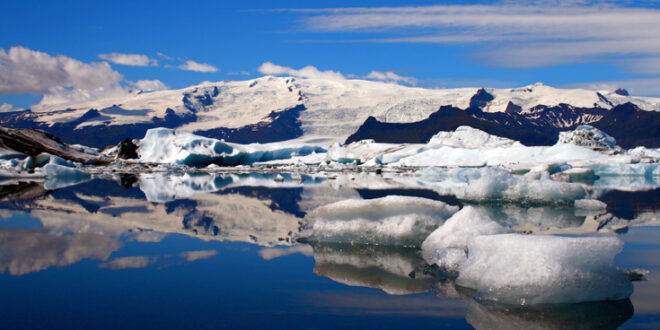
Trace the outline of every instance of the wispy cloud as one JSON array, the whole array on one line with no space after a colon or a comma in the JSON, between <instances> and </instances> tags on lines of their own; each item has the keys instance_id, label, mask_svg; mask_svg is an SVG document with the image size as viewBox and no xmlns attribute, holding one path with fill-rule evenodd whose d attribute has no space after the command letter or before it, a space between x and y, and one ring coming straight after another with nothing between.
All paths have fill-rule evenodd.
<instances>
[{"instance_id":1,"label":"wispy cloud","mask_svg":"<svg viewBox=\"0 0 660 330\"><path fill-rule=\"evenodd\" d=\"M397 83L400 82L411 85L417 85L417 79L410 77L401 76L391 71L381 72L383 71L377 71L373 70L363 78L387 82L393 82Z\"/></svg>"},{"instance_id":2,"label":"wispy cloud","mask_svg":"<svg viewBox=\"0 0 660 330\"><path fill-rule=\"evenodd\" d=\"M187 60L186 62L178 66L179 69L188 71L203 72L216 72L220 70L216 67L210 64L204 63L199 63L191 60Z\"/></svg>"},{"instance_id":3,"label":"wispy cloud","mask_svg":"<svg viewBox=\"0 0 660 330\"><path fill-rule=\"evenodd\" d=\"M123 79L122 75L112 69L108 63L100 62L84 63L78 60L61 55L54 56L41 52L17 46L11 48L7 51L0 49L0 94L47 93L50 89L58 87L70 87L82 89L91 89L105 87L119 82Z\"/></svg>"},{"instance_id":4,"label":"wispy cloud","mask_svg":"<svg viewBox=\"0 0 660 330\"><path fill-rule=\"evenodd\" d=\"M648 77L644 78L636 78L617 80L580 83L571 84L561 87L572 88L582 88L596 90L604 90L611 91L620 88L626 88L632 95L643 96L656 96L660 95L660 77Z\"/></svg>"},{"instance_id":5,"label":"wispy cloud","mask_svg":"<svg viewBox=\"0 0 660 330\"><path fill-rule=\"evenodd\" d=\"M294 69L290 67L277 65L270 62L265 62L258 68L258 72L268 75L288 75L298 77L316 79L341 80L346 80L345 76L341 73L330 70L322 71L313 66L307 66L300 69Z\"/></svg>"},{"instance_id":6,"label":"wispy cloud","mask_svg":"<svg viewBox=\"0 0 660 330\"><path fill-rule=\"evenodd\" d=\"M606 59L613 57L632 56L642 59L660 57L660 10L652 8L622 7L610 1L559 1L560 6L533 1L522 4L504 2L493 5L452 5L409 7L347 8L297 10L303 17L301 21L304 30L315 32L359 32L373 37L359 40L367 42L412 43L452 43L473 44L478 46L477 58L496 66L516 68L537 67Z\"/></svg>"},{"instance_id":7,"label":"wispy cloud","mask_svg":"<svg viewBox=\"0 0 660 330\"><path fill-rule=\"evenodd\" d=\"M130 54L118 53L114 52L107 54L100 54L97 56L101 59L109 61L115 64L131 66L158 66L158 60L150 58L146 55L138 54Z\"/></svg>"}]
</instances>

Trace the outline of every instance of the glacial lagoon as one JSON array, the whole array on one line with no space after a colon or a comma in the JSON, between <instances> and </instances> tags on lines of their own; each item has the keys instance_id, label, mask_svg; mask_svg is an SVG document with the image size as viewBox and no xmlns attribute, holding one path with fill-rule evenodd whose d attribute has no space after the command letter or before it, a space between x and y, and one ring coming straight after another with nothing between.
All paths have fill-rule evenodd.
<instances>
[{"instance_id":1,"label":"glacial lagoon","mask_svg":"<svg viewBox=\"0 0 660 330\"><path fill-rule=\"evenodd\" d=\"M660 187L651 177L605 178L588 183L590 198L604 202L606 208L580 207L559 200L517 199L469 199L470 194L416 184L415 176L402 173L277 174L273 173L125 173L77 181L7 181L1 186L0 237L0 326L5 329L54 328L399 328L427 327L446 328L657 328L660 324ZM613 262L621 274L635 289L629 299L527 305L500 303L479 298L474 289L456 285L456 274L428 263L421 250L421 242L456 211L469 208L489 218L514 235L535 236L614 238L623 243ZM387 232L387 221L372 226L379 219L417 219L406 233Z\"/></svg>"}]
</instances>

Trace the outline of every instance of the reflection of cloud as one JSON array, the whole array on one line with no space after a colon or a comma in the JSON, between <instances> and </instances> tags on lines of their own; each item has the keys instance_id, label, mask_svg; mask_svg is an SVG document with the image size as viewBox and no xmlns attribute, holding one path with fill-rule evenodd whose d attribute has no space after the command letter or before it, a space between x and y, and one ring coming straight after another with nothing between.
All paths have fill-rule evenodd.
<instances>
[{"instance_id":1,"label":"reflection of cloud","mask_svg":"<svg viewBox=\"0 0 660 330\"><path fill-rule=\"evenodd\" d=\"M201 250L199 251L191 251L179 253L179 256L189 262L193 262L197 260L205 259L210 258L214 256L219 252L215 250Z\"/></svg>"},{"instance_id":2,"label":"reflection of cloud","mask_svg":"<svg viewBox=\"0 0 660 330\"><path fill-rule=\"evenodd\" d=\"M271 260L277 258L294 254L299 253L305 256L313 256L313 248L308 245L299 245L289 248L264 248L258 252L261 257L265 260Z\"/></svg>"},{"instance_id":3,"label":"reflection of cloud","mask_svg":"<svg viewBox=\"0 0 660 330\"><path fill-rule=\"evenodd\" d=\"M43 270L52 266L65 266L73 264L85 259L106 260L112 252L120 248L121 244L114 239L101 235L90 233L78 233L72 236L53 236L40 229L36 230L8 229L0 229L0 274L7 268L12 275L20 275Z\"/></svg>"},{"instance_id":4,"label":"reflection of cloud","mask_svg":"<svg viewBox=\"0 0 660 330\"><path fill-rule=\"evenodd\" d=\"M144 268L153 263L157 261L157 257L136 256L134 257L127 257L117 258L105 263L100 264L98 268L104 268L114 270L127 269L131 269Z\"/></svg>"}]
</instances>

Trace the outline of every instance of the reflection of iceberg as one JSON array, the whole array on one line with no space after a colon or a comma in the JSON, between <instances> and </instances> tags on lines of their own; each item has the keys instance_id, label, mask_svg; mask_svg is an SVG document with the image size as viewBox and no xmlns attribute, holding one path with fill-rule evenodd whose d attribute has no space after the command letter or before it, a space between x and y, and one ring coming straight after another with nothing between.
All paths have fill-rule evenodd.
<instances>
[{"instance_id":1,"label":"reflection of iceberg","mask_svg":"<svg viewBox=\"0 0 660 330\"><path fill-rule=\"evenodd\" d=\"M619 327L633 315L634 309L629 299L611 302L596 302L572 304L548 305L536 308L513 308L509 306L491 305L485 305L469 299L466 320L477 329L615 329Z\"/></svg>"},{"instance_id":2,"label":"reflection of iceberg","mask_svg":"<svg viewBox=\"0 0 660 330\"><path fill-rule=\"evenodd\" d=\"M120 248L121 244L116 240L106 236L90 233L80 233L64 236L54 236L41 229L36 230L10 229L0 228L0 274L7 269L11 275L20 275L40 271L53 266L65 266L73 264L85 259L106 260L112 252Z\"/></svg>"},{"instance_id":3,"label":"reflection of iceberg","mask_svg":"<svg viewBox=\"0 0 660 330\"><path fill-rule=\"evenodd\" d=\"M416 249L410 248L394 247L354 244L312 243L316 264L313 271L318 275L327 277L337 282L352 286L358 286L383 289L386 293L400 295L427 292L436 280L434 277L424 274L424 268L426 264Z\"/></svg>"},{"instance_id":4,"label":"reflection of iceberg","mask_svg":"<svg viewBox=\"0 0 660 330\"><path fill-rule=\"evenodd\" d=\"M142 173L139 180L140 188L144 193L148 201L156 202L165 202L180 199L188 198L194 195L217 191L232 182L231 177L227 177L220 175L180 173Z\"/></svg>"},{"instance_id":5,"label":"reflection of iceberg","mask_svg":"<svg viewBox=\"0 0 660 330\"><path fill-rule=\"evenodd\" d=\"M459 208L455 206L451 206L441 202L423 198L398 196L389 196L370 200L360 200L354 199L337 202L319 208L310 213L308 217L313 231L310 240L316 241L337 242L366 243L408 246L412 246L420 244L426 236L441 224Z\"/></svg>"}]
</instances>

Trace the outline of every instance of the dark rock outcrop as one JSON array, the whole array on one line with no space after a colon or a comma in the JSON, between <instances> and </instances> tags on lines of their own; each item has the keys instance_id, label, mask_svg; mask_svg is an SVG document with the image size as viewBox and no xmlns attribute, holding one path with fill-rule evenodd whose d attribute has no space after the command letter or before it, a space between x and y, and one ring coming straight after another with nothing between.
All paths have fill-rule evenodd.
<instances>
[{"instance_id":1,"label":"dark rock outcrop","mask_svg":"<svg viewBox=\"0 0 660 330\"><path fill-rule=\"evenodd\" d=\"M69 160L86 164L107 164L109 161L98 157L94 155L83 152L64 143L57 137L41 130L31 129L11 129L0 127L0 147L4 147L26 155L35 157L42 153L47 153Z\"/></svg>"},{"instance_id":2,"label":"dark rock outcrop","mask_svg":"<svg viewBox=\"0 0 660 330\"><path fill-rule=\"evenodd\" d=\"M119 159L136 159L138 158L137 149L138 151L138 146L134 144L132 140L127 138L118 144L117 157Z\"/></svg>"},{"instance_id":3,"label":"dark rock outcrop","mask_svg":"<svg viewBox=\"0 0 660 330\"><path fill-rule=\"evenodd\" d=\"M244 144L257 142L262 143L278 142L296 138L302 136L303 132L299 118L300 113L306 109L302 104L295 107L279 112L271 112L265 120L256 124L248 125L238 128L230 128L220 127L208 130L195 131L194 133L201 136L218 139L223 139L228 142L240 143Z\"/></svg>"},{"instance_id":4,"label":"dark rock outcrop","mask_svg":"<svg viewBox=\"0 0 660 330\"><path fill-rule=\"evenodd\" d=\"M477 91L477 92L470 100L470 107L473 108L478 108L482 109L486 107L494 98L494 96L486 91L483 87Z\"/></svg>"}]
</instances>

